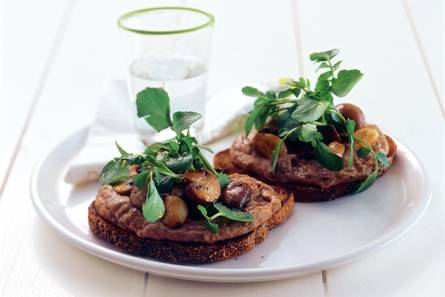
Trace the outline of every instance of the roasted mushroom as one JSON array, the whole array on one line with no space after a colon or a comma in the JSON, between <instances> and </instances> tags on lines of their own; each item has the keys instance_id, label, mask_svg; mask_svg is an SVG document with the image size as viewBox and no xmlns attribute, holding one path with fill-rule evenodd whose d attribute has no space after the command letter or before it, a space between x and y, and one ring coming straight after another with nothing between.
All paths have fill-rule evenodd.
<instances>
[{"instance_id":1,"label":"roasted mushroom","mask_svg":"<svg viewBox=\"0 0 445 297\"><path fill-rule=\"evenodd\" d=\"M139 209L141 209L143 204L145 201L148 194L148 189L149 188L145 187L141 189L135 186L133 186L130 196L130 201L132 205Z\"/></svg>"},{"instance_id":2,"label":"roasted mushroom","mask_svg":"<svg viewBox=\"0 0 445 297\"><path fill-rule=\"evenodd\" d=\"M336 110L342 114L344 118L354 120L355 122L355 130L358 130L364 127L365 127L366 123L365 116L361 109L357 106L353 104L348 103L344 103L336 106Z\"/></svg>"},{"instance_id":3,"label":"roasted mushroom","mask_svg":"<svg viewBox=\"0 0 445 297\"><path fill-rule=\"evenodd\" d=\"M270 159L272 158L273 152L281 138L276 135L268 133L256 133L252 140L253 143L256 151L263 156ZM285 145L283 144L282 148L280 152L280 155L288 153Z\"/></svg>"},{"instance_id":4,"label":"roasted mushroom","mask_svg":"<svg viewBox=\"0 0 445 297\"><path fill-rule=\"evenodd\" d=\"M378 142L380 135L379 131L377 129L370 127L366 127L358 130L354 132L354 136L362 140L367 143L370 147L372 147ZM361 147L365 146L363 144L359 142L357 147Z\"/></svg>"},{"instance_id":5,"label":"roasted mushroom","mask_svg":"<svg viewBox=\"0 0 445 297\"><path fill-rule=\"evenodd\" d=\"M165 197L164 202L165 208L165 212L164 216L162 220L163 224L169 227L176 227L184 224L187 218L188 214L188 208L185 202L180 198L174 195L169 195Z\"/></svg>"},{"instance_id":6,"label":"roasted mushroom","mask_svg":"<svg viewBox=\"0 0 445 297\"><path fill-rule=\"evenodd\" d=\"M184 175L184 180L186 184L184 191L188 198L199 204L209 204L215 202L219 197L221 193L219 182L216 176L211 172L207 169L202 169L198 170L187 170Z\"/></svg>"},{"instance_id":7,"label":"roasted mushroom","mask_svg":"<svg viewBox=\"0 0 445 297\"><path fill-rule=\"evenodd\" d=\"M251 188L247 184L240 181L233 181L226 186L223 192L222 202L226 205L233 208L243 209L248 202L250 198L252 193Z\"/></svg>"},{"instance_id":8,"label":"roasted mushroom","mask_svg":"<svg viewBox=\"0 0 445 297\"><path fill-rule=\"evenodd\" d=\"M126 196L130 195L132 187L131 186L127 181L121 181L123 182L119 182L119 183L112 186L113 190L117 192L120 195Z\"/></svg>"},{"instance_id":9,"label":"roasted mushroom","mask_svg":"<svg viewBox=\"0 0 445 297\"><path fill-rule=\"evenodd\" d=\"M328 146L331 150L333 153L342 158L344 154L345 150L345 146L343 144L336 141L332 141Z\"/></svg>"}]
</instances>

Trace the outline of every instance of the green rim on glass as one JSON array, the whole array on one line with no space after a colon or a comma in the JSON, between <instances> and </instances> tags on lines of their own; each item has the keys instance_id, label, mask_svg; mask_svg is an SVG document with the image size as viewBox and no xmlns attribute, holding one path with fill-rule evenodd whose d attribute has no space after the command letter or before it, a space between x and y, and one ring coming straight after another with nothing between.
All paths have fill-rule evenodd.
<instances>
[{"instance_id":1,"label":"green rim on glass","mask_svg":"<svg viewBox=\"0 0 445 297\"><path fill-rule=\"evenodd\" d=\"M195 8L185 7L177 7L169 6L167 7L162 7L148 8L131 11L124 14L118 18L117 23L119 27L125 30L136 33L140 34L153 35L160 35L175 34L191 32L213 25L215 21L215 17L211 14L207 12ZM160 10L181 10L195 12L205 16L208 18L207 22L200 25L178 30L145 30L137 29L129 27L124 24L125 20L137 15L147 12L156 11Z\"/></svg>"}]
</instances>

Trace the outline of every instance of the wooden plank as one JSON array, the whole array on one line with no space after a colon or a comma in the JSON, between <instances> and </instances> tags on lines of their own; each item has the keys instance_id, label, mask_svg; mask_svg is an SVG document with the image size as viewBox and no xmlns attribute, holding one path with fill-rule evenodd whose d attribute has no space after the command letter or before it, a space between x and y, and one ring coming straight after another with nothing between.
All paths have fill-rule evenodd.
<instances>
[{"instance_id":1,"label":"wooden plank","mask_svg":"<svg viewBox=\"0 0 445 297\"><path fill-rule=\"evenodd\" d=\"M423 60L429 77L432 83L433 89L438 100L439 100L442 114L445 119L445 77L444 73L445 65L445 53L443 49L445 46L445 25L444 21L445 15L445 5L443 1L432 1L434 0L421 1L403 0L405 10L413 32L417 42L418 48Z\"/></svg>"},{"instance_id":2,"label":"wooden plank","mask_svg":"<svg viewBox=\"0 0 445 297\"><path fill-rule=\"evenodd\" d=\"M85 253L72 246L58 236L40 219L32 208L29 197L29 179L33 164L43 151L29 150L20 153L5 190L0 209L0 234L2 234L2 243L0 247L0 296L8 297L23 296L142 296L144 288L144 273L139 272L110 263Z\"/></svg>"},{"instance_id":3,"label":"wooden plank","mask_svg":"<svg viewBox=\"0 0 445 297\"><path fill-rule=\"evenodd\" d=\"M0 126L3 136L0 141L0 197L6 175L14 158L16 148L21 137L24 125L28 118L28 114L31 109L42 84L50 67L54 52L60 40L61 34L57 33L67 15L67 9L68 0L59 1L55 0L33 1L22 0L14 1L1 0L0 5L0 104Z\"/></svg>"},{"instance_id":4,"label":"wooden plank","mask_svg":"<svg viewBox=\"0 0 445 297\"><path fill-rule=\"evenodd\" d=\"M305 57L312 51L337 47L341 49L341 57L347 67L356 67L363 70L365 76L346 100L350 100L363 108L370 122L375 122L410 146L423 161L428 169L433 182L433 198L431 206L425 216L415 228L401 239L386 249L361 261L327 271L327 287L329 296L426 296L442 296L445 289L441 276L445 273L445 220L443 216L445 209L445 201L441 198L445 195L443 170L445 163L445 126L426 70L401 2L391 1L374 1L370 2L341 0L336 2L301 0L299 14L301 23L303 52ZM314 66L306 60L305 65L306 74Z\"/></svg>"},{"instance_id":5,"label":"wooden plank","mask_svg":"<svg viewBox=\"0 0 445 297\"><path fill-rule=\"evenodd\" d=\"M234 284L222 283L207 283L188 281L174 280L150 275L148 278L147 287L145 294L146 297L156 296L171 297L184 295L197 297L216 296L233 296L242 297L265 296L324 296L323 288L320 284L322 280L320 272L305 277L278 281L257 283L238 283Z\"/></svg>"}]
</instances>

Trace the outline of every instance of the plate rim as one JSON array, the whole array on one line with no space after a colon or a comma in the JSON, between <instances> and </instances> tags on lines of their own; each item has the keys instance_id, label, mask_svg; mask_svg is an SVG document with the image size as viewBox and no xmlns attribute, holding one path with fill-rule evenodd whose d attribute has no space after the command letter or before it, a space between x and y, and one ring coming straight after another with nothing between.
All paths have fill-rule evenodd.
<instances>
[{"instance_id":1,"label":"plate rim","mask_svg":"<svg viewBox=\"0 0 445 297\"><path fill-rule=\"evenodd\" d=\"M430 205L432 194L431 179L422 160L404 143L390 135L394 139L398 146L403 146L418 165L424 178L424 186L421 190L421 196L425 196L421 205L408 215L403 222L390 231L349 252L345 252L336 257L326 260L321 260L307 265L266 268L211 268L204 266L181 265L161 262L147 258L142 258L123 252L112 250L80 237L68 230L51 215L44 205L43 201L39 199L38 186L38 176L42 168L55 152L62 146L71 139L84 137L90 126L85 126L59 141L47 152L42 155L34 166L30 180L30 196L35 210L44 221L65 240L82 250L105 260L134 269L165 277L198 281L221 282L239 282L266 281L282 279L303 275L339 266L358 259L383 248L392 243L408 232L421 218Z\"/></svg>"}]
</instances>

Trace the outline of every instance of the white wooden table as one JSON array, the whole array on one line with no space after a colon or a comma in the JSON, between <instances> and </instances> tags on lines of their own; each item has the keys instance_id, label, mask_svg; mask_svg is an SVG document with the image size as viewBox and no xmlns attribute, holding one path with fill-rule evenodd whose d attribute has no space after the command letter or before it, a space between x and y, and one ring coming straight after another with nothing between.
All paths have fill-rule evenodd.
<instances>
[{"instance_id":1,"label":"white wooden table","mask_svg":"<svg viewBox=\"0 0 445 297\"><path fill-rule=\"evenodd\" d=\"M445 20L444 4L438 0L389 0L368 1L276 0L210 1L206 0L137 2L110 0L0 0L0 13L0 296L273 296L445 296L445 157ZM217 17L208 91L214 92L241 82L313 72L307 57L310 52L338 46L347 65L362 69L366 76L349 97L366 111L367 117L395 135L409 145L426 164L433 181L433 201L425 216L412 231L392 245L360 261L338 268L295 279L257 284L219 284L188 282L162 278L124 268L93 257L71 246L58 237L38 218L31 205L29 197L29 178L33 165L42 153L80 127L91 123L106 77L121 76L124 65L120 53L123 49L115 22L118 15L130 9L161 4L182 4L199 7L214 13Z\"/></svg>"}]
</instances>

